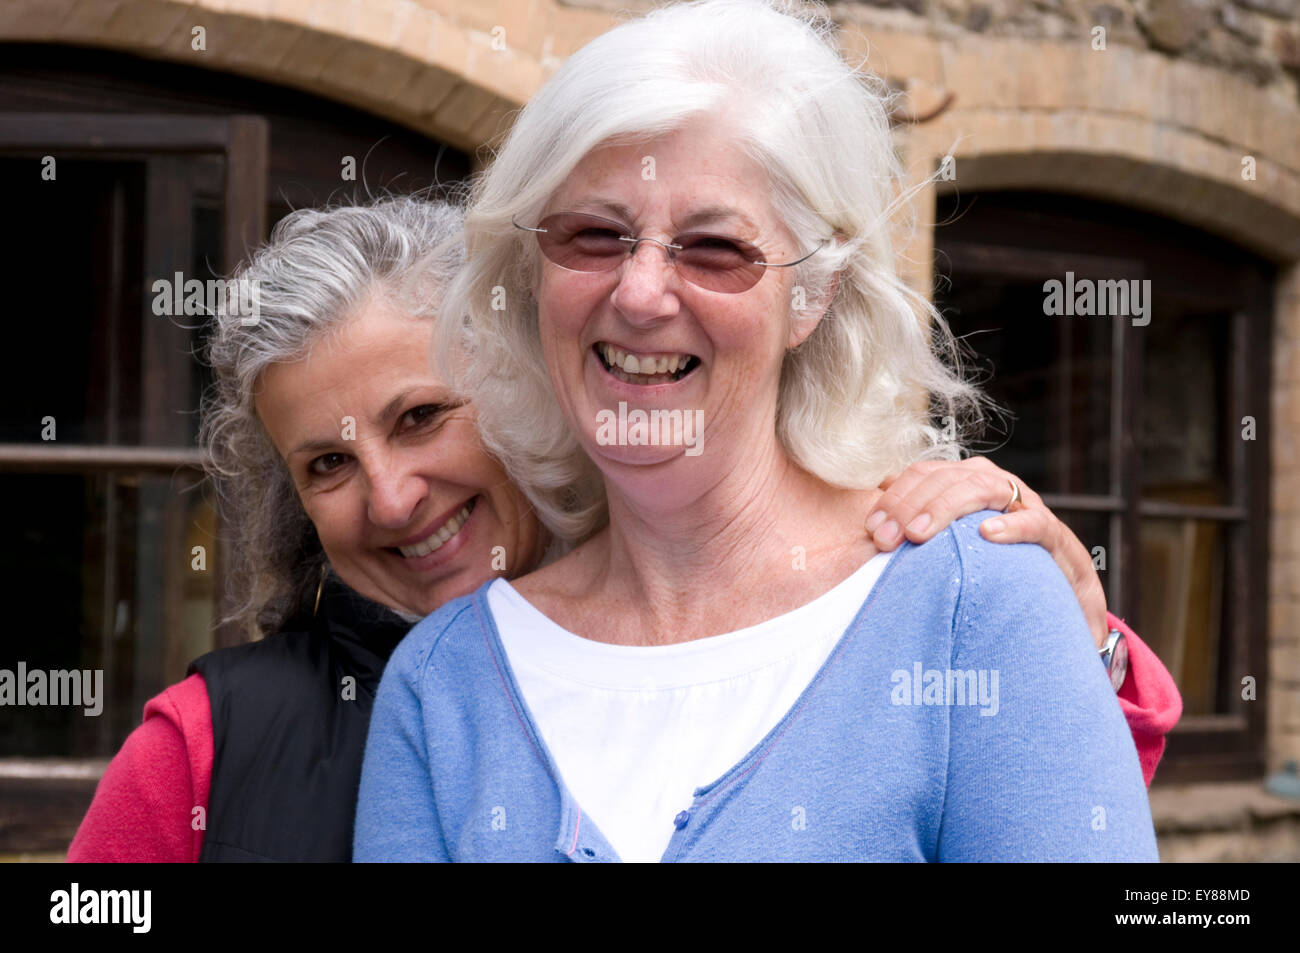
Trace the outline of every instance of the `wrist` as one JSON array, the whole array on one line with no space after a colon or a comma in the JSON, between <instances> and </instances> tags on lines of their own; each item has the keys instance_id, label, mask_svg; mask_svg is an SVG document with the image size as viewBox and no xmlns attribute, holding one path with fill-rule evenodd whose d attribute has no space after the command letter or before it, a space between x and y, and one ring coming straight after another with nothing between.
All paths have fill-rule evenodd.
<instances>
[{"instance_id":1,"label":"wrist","mask_svg":"<svg viewBox=\"0 0 1300 953\"><path fill-rule=\"evenodd\" d=\"M1114 690L1118 693L1122 687L1127 676L1128 666L1128 647L1125 634L1112 624L1106 643L1099 654L1109 676Z\"/></svg>"}]
</instances>

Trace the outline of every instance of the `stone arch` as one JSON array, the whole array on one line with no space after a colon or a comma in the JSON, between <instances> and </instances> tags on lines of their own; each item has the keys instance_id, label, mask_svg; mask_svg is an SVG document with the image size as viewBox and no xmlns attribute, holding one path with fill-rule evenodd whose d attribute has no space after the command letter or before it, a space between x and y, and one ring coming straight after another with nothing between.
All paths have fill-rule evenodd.
<instances>
[{"instance_id":1,"label":"stone arch","mask_svg":"<svg viewBox=\"0 0 1300 953\"><path fill-rule=\"evenodd\" d=\"M1284 266L1300 262L1300 106L1223 71L1127 47L1095 52L1087 43L964 37L961 43L874 34L870 62L905 87L917 113L951 92L955 103L934 122L901 130L899 138L913 181L919 184L952 154L957 178L922 189L917 206L921 224L931 225L935 195L943 191L1023 187L1075 193L1146 209L1214 232ZM920 228L910 249L915 279L926 283L932 249L930 228ZM1254 179L1243 178L1243 160L1249 157Z\"/></svg>"},{"instance_id":2,"label":"stone arch","mask_svg":"<svg viewBox=\"0 0 1300 953\"><path fill-rule=\"evenodd\" d=\"M613 22L604 12L562 8L552 0L531 4L474 5L432 0L110 0L92 3L69 0L10 0L0 7L0 41L108 48L286 85L360 108L472 153L504 129L511 113L528 100L560 59ZM195 49L195 27L203 27L204 50Z\"/></svg>"},{"instance_id":3,"label":"stone arch","mask_svg":"<svg viewBox=\"0 0 1300 953\"><path fill-rule=\"evenodd\" d=\"M1118 148L1067 135L1057 137L1052 143L1016 145L1010 136L993 149L957 156L958 181L937 183L937 192L1024 188L1078 194L1152 212L1202 228L1233 241L1276 263L1300 261L1300 190L1277 187L1282 176L1276 164L1253 156L1256 180L1242 179L1242 158L1250 154L1211 142L1184 142L1168 150L1143 148L1163 138L1157 135L1135 140L1139 148Z\"/></svg>"}]
</instances>

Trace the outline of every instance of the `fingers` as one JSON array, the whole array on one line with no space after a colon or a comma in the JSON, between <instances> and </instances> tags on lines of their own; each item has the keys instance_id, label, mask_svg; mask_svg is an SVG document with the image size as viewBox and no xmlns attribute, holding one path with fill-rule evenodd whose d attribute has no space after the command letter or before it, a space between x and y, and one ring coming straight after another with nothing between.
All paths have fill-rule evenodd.
<instances>
[{"instance_id":1,"label":"fingers","mask_svg":"<svg viewBox=\"0 0 1300 953\"><path fill-rule=\"evenodd\" d=\"M877 547L888 552L898 546L904 538L902 528L915 519L919 511L907 501L912 499L917 487L945 463L930 461L914 464L880 485L886 490L877 501L865 524L867 533L872 536Z\"/></svg>"},{"instance_id":2,"label":"fingers","mask_svg":"<svg viewBox=\"0 0 1300 953\"><path fill-rule=\"evenodd\" d=\"M1007 503L1010 493L1008 483L996 476L963 472L956 474L936 474L914 491L913 498L921 515L911 522L904 524L907 537L913 542L920 543L943 531L953 521L980 510L999 509ZM934 493L928 500L923 497L928 490Z\"/></svg>"},{"instance_id":3,"label":"fingers","mask_svg":"<svg viewBox=\"0 0 1300 953\"><path fill-rule=\"evenodd\" d=\"M1047 510L1046 506L1039 495L1035 491L1013 475L1009 474L1004 471L998 473L1006 479L1015 481L1019 485L1021 496L1021 504L1028 508L1039 508Z\"/></svg>"},{"instance_id":4,"label":"fingers","mask_svg":"<svg viewBox=\"0 0 1300 953\"><path fill-rule=\"evenodd\" d=\"M1095 644L1099 652L1105 645L1108 637L1107 612L1104 589L1099 578L1089 565L1089 570L1086 576L1082 577L1073 583L1074 593L1081 606Z\"/></svg>"},{"instance_id":5,"label":"fingers","mask_svg":"<svg viewBox=\"0 0 1300 953\"><path fill-rule=\"evenodd\" d=\"M943 530L954 520L979 510L1004 507L1010 495L1010 486L1001 471L979 458L958 462L934 462L914 465L892 479L867 519L866 526L878 548L888 551L894 548L906 538L915 543L924 542Z\"/></svg>"},{"instance_id":6,"label":"fingers","mask_svg":"<svg viewBox=\"0 0 1300 953\"><path fill-rule=\"evenodd\" d=\"M1020 478L994 464L986 458L977 456L961 462L962 464L996 478L1010 489L1010 485L1013 481L1019 488L1021 499L1018 508L1023 507L1030 508L1041 507L1045 508L1040 496ZM1004 506L999 505L992 508L1002 509Z\"/></svg>"},{"instance_id":7,"label":"fingers","mask_svg":"<svg viewBox=\"0 0 1300 953\"><path fill-rule=\"evenodd\" d=\"M989 541L1003 544L1018 543L1033 543L1046 546L1052 529L1052 523L1056 522L1056 517L1040 503L1039 505L985 520L980 527L981 535Z\"/></svg>"}]
</instances>

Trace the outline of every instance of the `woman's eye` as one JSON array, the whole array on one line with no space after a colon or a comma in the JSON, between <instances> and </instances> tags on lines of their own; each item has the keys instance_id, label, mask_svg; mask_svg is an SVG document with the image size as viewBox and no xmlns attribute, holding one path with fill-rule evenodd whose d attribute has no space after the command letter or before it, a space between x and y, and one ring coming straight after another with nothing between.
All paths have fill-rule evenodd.
<instances>
[{"instance_id":1,"label":"woman's eye","mask_svg":"<svg viewBox=\"0 0 1300 953\"><path fill-rule=\"evenodd\" d=\"M734 240L718 236L707 236L692 241L689 247L704 250L727 252L741 254L741 250L739 246Z\"/></svg>"},{"instance_id":2,"label":"woman's eye","mask_svg":"<svg viewBox=\"0 0 1300 953\"><path fill-rule=\"evenodd\" d=\"M347 462L348 455L340 453L328 453L314 459L309 465L310 472L316 475L323 476L336 470Z\"/></svg>"},{"instance_id":3,"label":"woman's eye","mask_svg":"<svg viewBox=\"0 0 1300 953\"><path fill-rule=\"evenodd\" d=\"M611 229L591 228L585 228L573 234L570 241L584 247L599 247L603 248L616 247L621 248L621 234Z\"/></svg>"},{"instance_id":4,"label":"woman's eye","mask_svg":"<svg viewBox=\"0 0 1300 953\"><path fill-rule=\"evenodd\" d=\"M409 427L418 427L430 422L437 417L444 408L443 405L435 404L419 405L403 414L403 423Z\"/></svg>"},{"instance_id":5,"label":"woman's eye","mask_svg":"<svg viewBox=\"0 0 1300 953\"><path fill-rule=\"evenodd\" d=\"M753 259L733 240L718 236L701 236L683 242L684 247L681 254L690 264L707 267L734 267L740 264L747 264Z\"/></svg>"}]
</instances>

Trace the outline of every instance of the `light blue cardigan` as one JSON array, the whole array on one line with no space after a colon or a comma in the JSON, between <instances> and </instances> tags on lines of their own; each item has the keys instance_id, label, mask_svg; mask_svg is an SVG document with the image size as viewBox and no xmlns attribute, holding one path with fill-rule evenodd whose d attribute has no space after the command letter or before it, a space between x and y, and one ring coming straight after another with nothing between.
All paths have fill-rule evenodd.
<instances>
[{"instance_id":1,"label":"light blue cardigan","mask_svg":"<svg viewBox=\"0 0 1300 953\"><path fill-rule=\"evenodd\" d=\"M1038 546L988 544L977 531L988 512L965 517L922 547L903 544L858 615L794 707L748 755L718 780L705 779L689 809L663 823L676 825L664 861L902 861L1158 860L1145 787L1132 739L1074 596L1048 554ZM393 654L379 687L367 743L355 827L356 861L615 861L620 858L567 790L521 696L487 605L484 587L443 607L415 627Z\"/></svg>"}]
</instances>

